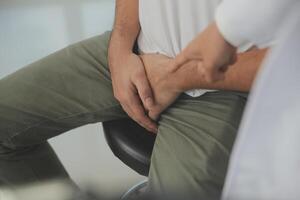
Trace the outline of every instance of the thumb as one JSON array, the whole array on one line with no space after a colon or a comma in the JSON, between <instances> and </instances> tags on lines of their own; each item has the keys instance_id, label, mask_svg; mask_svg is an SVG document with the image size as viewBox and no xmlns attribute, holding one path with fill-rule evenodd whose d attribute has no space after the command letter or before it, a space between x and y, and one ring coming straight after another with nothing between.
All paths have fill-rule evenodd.
<instances>
[{"instance_id":1,"label":"thumb","mask_svg":"<svg viewBox=\"0 0 300 200\"><path fill-rule=\"evenodd\" d=\"M144 107L146 110L150 110L154 105L154 100L152 90L147 78L145 77L146 78L141 78L138 82L137 80L136 86L139 96L142 102Z\"/></svg>"},{"instance_id":2,"label":"thumb","mask_svg":"<svg viewBox=\"0 0 300 200\"><path fill-rule=\"evenodd\" d=\"M216 82L222 80L224 80L225 76L225 72L218 68L214 67L210 68L208 68L204 69L204 76L207 82L211 83Z\"/></svg>"},{"instance_id":3,"label":"thumb","mask_svg":"<svg viewBox=\"0 0 300 200\"><path fill-rule=\"evenodd\" d=\"M148 113L148 115L152 120L157 121L159 117L160 113L158 112L154 109L152 111L151 109Z\"/></svg>"}]
</instances>

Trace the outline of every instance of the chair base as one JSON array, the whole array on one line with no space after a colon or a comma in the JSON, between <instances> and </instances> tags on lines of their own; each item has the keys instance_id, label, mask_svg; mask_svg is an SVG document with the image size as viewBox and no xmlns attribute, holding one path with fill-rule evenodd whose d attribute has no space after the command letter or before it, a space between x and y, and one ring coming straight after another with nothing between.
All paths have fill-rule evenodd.
<instances>
[{"instance_id":1,"label":"chair base","mask_svg":"<svg viewBox=\"0 0 300 200\"><path fill-rule=\"evenodd\" d=\"M148 180L145 180L139 183L134 186L124 194L121 198L123 200L136 200L141 199L141 198L145 193L147 188L148 182Z\"/></svg>"}]
</instances>

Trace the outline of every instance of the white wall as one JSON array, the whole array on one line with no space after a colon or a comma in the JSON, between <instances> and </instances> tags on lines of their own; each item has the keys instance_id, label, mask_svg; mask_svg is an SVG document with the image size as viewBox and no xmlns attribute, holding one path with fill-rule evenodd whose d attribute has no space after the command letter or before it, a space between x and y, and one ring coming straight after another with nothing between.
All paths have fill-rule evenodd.
<instances>
[{"instance_id":1,"label":"white wall","mask_svg":"<svg viewBox=\"0 0 300 200\"><path fill-rule=\"evenodd\" d=\"M114 0L0 0L0 78L16 70L17 69L69 44L94 35L102 33L103 31L111 29L114 12ZM50 141L61 159L73 178L81 185L87 181L96 183L102 188L112 191L113 187L118 192L124 191L142 178L114 157L107 145L104 139L101 124L96 124L79 128L56 138Z\"/></svg>"}]
</instances>

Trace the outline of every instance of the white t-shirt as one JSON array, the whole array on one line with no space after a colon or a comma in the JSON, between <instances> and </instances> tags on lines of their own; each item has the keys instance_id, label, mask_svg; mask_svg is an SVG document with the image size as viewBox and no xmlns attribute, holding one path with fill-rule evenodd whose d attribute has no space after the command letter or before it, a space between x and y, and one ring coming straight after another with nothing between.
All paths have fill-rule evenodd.
<instances>
[{"instance_id":1,"label":"white t-shirt","mask_svg":"<svg viewBox=\"0 0 300 200\"><path fill-rule=\"evenodd\" d=\"M141 28L141 32L138 39L139 50L144 53L160 53L170 57L174 57L182 51L192 39L193 39L211 23L214 19L216 9L221 2L221 0L139 0L139 15ZM188 95L195 96L199 96L210 90L197 89L197 90L186 91Z\"/></svg>"}]
</instances>

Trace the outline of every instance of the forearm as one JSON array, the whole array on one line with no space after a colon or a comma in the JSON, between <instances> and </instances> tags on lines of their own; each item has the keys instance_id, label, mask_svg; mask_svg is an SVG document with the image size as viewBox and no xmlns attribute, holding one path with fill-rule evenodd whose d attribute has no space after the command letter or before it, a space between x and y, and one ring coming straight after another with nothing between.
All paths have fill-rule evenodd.
<instances>
[{"instance_id":1,"label":"forearm","mask_svg":"<svg viewBox=\"0 0 300 200\"><path fill-rule=\"evenodd\" d=\"M140 30L138 10L138 0L117 0L116 3L115 20L113 29L110 41L108 52L109 66L114 66L116 59L122 55L131 53L135 42Z\"/></svg>"},{"instance_id":2,"label":"forearm","mask_svg":"<svg viewBox=\"0 0 300 200\"><path fill-rule=\"evenodd\" d=\"M230 90L237 91L241 91L245 92L249 91L252 85L253 81L260 66L266 54L267 50L265 49L263 50L254 50L247 52L239 54L237 62L233 65L229 67L228 71L226 72L225 79L215 82L209 83L205 81L202 77L198 67L194 65L184 66L177 70L173 75L169 77L175 86L177 88L182 91L199 88L204 89Z\"/></svg>"}]
</instances>

